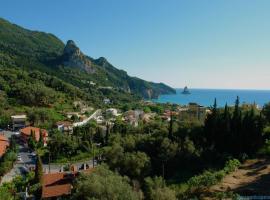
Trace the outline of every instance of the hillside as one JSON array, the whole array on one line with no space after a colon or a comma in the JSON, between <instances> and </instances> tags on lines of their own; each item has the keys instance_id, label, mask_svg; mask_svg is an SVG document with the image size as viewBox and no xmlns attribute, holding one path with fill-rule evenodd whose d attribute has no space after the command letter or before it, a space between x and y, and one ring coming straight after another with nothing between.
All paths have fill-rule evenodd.
<instances>
[{"instance_id":1,"label":"hillside","mask_svg":"<svg viewBox=\"0 0 270 200\"><path fill-rule=\"evenodd\" d=\"M62 81L75 87L86 93L99 93L100 95L105 97L108 90L112 90L115 92L125 94L131 93L146 98L155 98L162 94L170 94L175 93L175 90L162 83L156 83L148 82L138 78L129 76L125 71L117 69L104 58L94 59L84 54L76 45L74 41L68 41L66 46L62 41L52 34L41 32L28 30L13 24L5 20L0 18L0 67L11 68L17 67L18 70L28 71L37 70L40 72L56 77Z\"/></svg>"},{"instance_id":2,"label":"hillside","mask_svg":"<svg viewBox=\"0 0 270 200\"><path fill-rule=\"evenodd\" d=\"M246 160L240 168L232 173L227 175L220 183L210 188L210 193L225 192L234 192L244 196L259 195L270 195L269 187L270 177L269 178L270 167L270 163L269 159L262 158L252 159Z\"/></svg>"}]
</instances>

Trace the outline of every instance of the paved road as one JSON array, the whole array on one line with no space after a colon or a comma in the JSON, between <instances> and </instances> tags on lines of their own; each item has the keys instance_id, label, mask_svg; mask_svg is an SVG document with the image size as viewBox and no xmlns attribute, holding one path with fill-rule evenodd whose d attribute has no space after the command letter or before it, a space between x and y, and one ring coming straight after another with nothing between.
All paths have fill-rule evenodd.
<instances>
[{"instance_id":1,"label":"paved road","mask_svg":"<svg viewBox=\"0 0 270 200\"><path fill-rule=\"evenodd\" d=\"M15 162L14 166L11 171L6 174L2 177L0 185L1 184L5 182L9 182L12 181L13 178L19 175L22 175L27 172L26 171L25 169L27 169L30 167L34 167L35 165L35 157L34 157L30 154L32 153L29 148L27 148L21 145L19 145L19 151L18 155L21 156L22 161L16 161L16 164Z\"/></svg>"},{"instance_id":2,"label":"paved road","mask_svg":"<svg viewBox=\"0 0 270 200\"><path fill-rule=\"evenodd\" d=\"M101 110L99 109L95 111L91 116L84 120L80 122L73 123L74 128L75 127L84 125L88 123L88 121L92 120L90 119L95 119L101 114Z\"/></svg>"},{"instance_id":3,"label":"paved road","mask_svg":"<svg viewBox=\"0 0 270 200\"><path fill-rule=\"evenodd\" d=\"M31 167L35 167L36 160L36 156L32 156L33 151L29 148L24 146L23 144L19 144L19 150L18 154L21 158L21 161L16 161L13 168L8 173L3 176L1 180L0 185L5 182L10 182L15 177L19 175L24 175L26 171L25 169L27 169ZM87 164L90 168L94 165L93 164L92 160L87 160L89 161L72 163L62 164L51 164L50 167L46 164L43 164L43 172L48 173L50 168L50 172L59 172L64 169L63 168L65 165L70 164L74 165L79 169L81 168L83 164ZM17 133L16 132L6 131L2 131L6 136L7 138L11 138L12 135L16 135ZM95 161L95 165L97 164Z\"/></svg>"}]
</instances>

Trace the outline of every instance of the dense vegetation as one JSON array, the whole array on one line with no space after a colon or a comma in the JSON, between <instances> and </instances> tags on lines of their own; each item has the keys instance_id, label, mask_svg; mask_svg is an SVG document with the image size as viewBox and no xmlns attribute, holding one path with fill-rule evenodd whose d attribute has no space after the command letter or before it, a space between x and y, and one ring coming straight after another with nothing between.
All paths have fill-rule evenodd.
<instances>
[{"instance_id":1,"label":"dense vegetation","mask_svg":"<svg viewBox=\"0 0 270 200\"><path fill-rule=\"evenodd\" d=\"M75 130L73 135L62 135L55 133L48 145L51 153L55 158L59 157L71 157L76 155L80 152L87 152L91 154L94 147L96 152L96 159L102 156L102 162L105 162L112 171L117 171L120 175L129 177L129 182L133 187L136 192L143 192L146 199L158 199L155 195L162 194L159 199L180 199L188 199L196 196L198 197L211 186L217 183L228 173L232 172L238 167L240 163L237 159L241 161L257 155L258 150L264 149L264 153L269 153L269 135L267 131L270 120L268 115L270 106L267 104L261 112L252 105L248 106L240 106L238 97L234 107L217 108L216 102L207 117L204 125L197 121L190 121L184 122L175 117L169 122L165 122L157 116L151 123L142 123L135 128L125 123L120 120L116 120L113 127L107 126L106 131L101 131L94 122ZM93 179L84 177L76 189L76 195L82 195L82 188L89 186L85 183ZM99 148L94 144L100 144ZM66 149L61 152L60 149Z\"/></svg>"},{"instance_id":2,"label":"dense vegetation","mask_svg":"<svg viewBox=\"0 0 270 200\"><path fill-rule=\"evenodd\" d=\"M74 111L73 104L74 101L83 101L90 106L97 108L106 106L103 100L108 98L115 107L123 107L132 103L136 103L143 97L155 97L162 93L173 93L174 90L163 84L158 84L152 83L136 78L129 77L125 71L119 70L113 66L104 58L94 59L83 54L72 41L74 52L69 50L70 46L65 46L62 41L53 35L42 32L28 30L10 23L4 19L0 19L0 127L5 129L10 123L10 114L26 113L29 117L32 125L50 128L57 121L65 118L64 113L68 111ZM80 66L81 63L94 70L91 72L84 70ZM66 55L65 51L71 52L71 55ZM66 60L70 61L67 64Z\"/></svg>"},{"instance_id":3,"label":"dense vegetation","mask_svg":"<svg viewBox=\"0 0 270 200\"><path fill-rule=\"evenodd\" d=\"M10 143L10 145L6 153L1 157L0 162L0 178L10 170L12 169L13 165L17 158L17 151L18 151L16 142L15 142L13 138Z\"/></svg>"},{"instance_id":4,"label":"dense vegetation","mask_svg":"<svg viewBox=\"0 0 270 200\"><path fill-rule=\"evenodd\" d=\"M166 93L174 93L175 91L171 88L163 84L156 84L128 76L126 72L122 70L119 70L113 66L104 58L94 59L83 54L76 45L71 41L73 50L67 49L69 46L64 46L63 42L53 35L42 32L35 31L31 31L10 23L4 19L0 19L0 67L19 67L25 70L38 70L57 77L62 80L88 92L99 90L100 87L108 86L121 91L121 93L132 91L134 94L149 98L150 97L156 97L161 94ZM90 84L91 81L95 83L95 87ZM65 54L65 52L71 52L71 54ZM90 69L91 73L87 70L82 69Z\"/></svg>"},{"instance_id":5,"label":"dense vegetation","mask_svg":"<svg viewBox=\"0 0 270 200\"><path fill-rule=\"evenodd\" d=\"M72 103L78 100L83 101L96 108L109 106L103 103L104 98L109 98L115 108L120 108L124 111L131 109L143 109L146 113L155 112L157 117L147 124L141 120L138 127L133 127L124 122L120 118L115 121L113 126L107 123L105 130L92 121L84 126L75 128L72 135L61 133L55 130L50 130L50 139L46 148L40 146L41 141L36 143L33 138L29 140L30 147L41 152L43 161L71 161L75 157L94 157L103 164L89 175L82 176L76 181L71 199L146 199L155 200L199 198L210 186L217 183L227 174L235 170L241 164L238 160L242 161L249 157L270 154L270 104L265 105L262 111L256 109L254 105L240 106L238 97L234 107L218 108L216 101L204 123L195 120L183 121L172 115L170 121L164 121L159 115L166 109L175 110L175 106L167 104L145 105L140 102L141 97L154 97L162 93L174 93L172 89L163 84L155 84L136 78L129 77L126 72L116 69L105 58L93 59L82 54L72 41L75 54L63 55L65 45L53 35L44 33L27 30L0 19L0 127L6 127L10 122L10 114L26 113L30 124L51 129L56 121L65 119L64 112L77 110ZM42 167L38 156L36 173L25 179L16 179L11 183L0 187L0 198L12 199L13 191L23 191L27 185L31 185L31 193L39 192ZM16 150L11 146L10 150L5 154L0 163L0 175L4 174L11 167L16 157Z\"/></svg>"}]
</instances>

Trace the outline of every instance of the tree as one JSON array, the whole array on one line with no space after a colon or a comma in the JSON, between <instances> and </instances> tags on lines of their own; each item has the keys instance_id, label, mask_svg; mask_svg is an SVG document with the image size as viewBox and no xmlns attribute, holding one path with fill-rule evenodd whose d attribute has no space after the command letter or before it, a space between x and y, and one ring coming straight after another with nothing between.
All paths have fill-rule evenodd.
<instances>
[{"instance_id":1,"label":"tree","mask_svg":"<svg viewBox=\"0 0 270 200\"><path fill-rule=\"evenodd\" d=\"M157 157L160 162L162 169L162 175L164 179L166 169L165 169L167 162L174 158L178 149L178 147L177 143L173 142L172 142L167 138L163 138L161 142L159 147L158 148L158 152Z\"/></svg>"},{"instance_id":2,"label":"tree","mask_svg":"<svg viewBox=\"0 0 270 200\"><path fill-rule=\"evenodd\" d=\"M145 179L145 191L146 199L153 200L177 200L176 195L174 190L172 190L166 186L165 182L161 177L157 177L151 178L149 177Z\"/></svg>"},{"instance_id":3,"label":"tree","mask_svg":"<svg viewBox=\"0 0 270 200\"><path fill-rule=\"evenodd\" d=\"M268 103L263 106L262 113L266 120L269 125L270 122L270 102Z\"/></svg>"},{"instance_id":4,"label":"tree","mask_svg":"<svg viewBox=\"0 0 270 200\"><path fill-rule=\"evenodd\" d=\"M242 126L242 114L240 106L240 101L238 95L237 98L235 102L235 105L233 114L231 123L232 139L232 152L235 156L236 155L242 150L242 134L241 130Z\"/></svg>"},{"instance_id":5,"label":"tree","mask_svg":"<svg viewBox=\"0 0 270 200\"><path fill-rule=\"evenodd\" d=\"M170 140L173 140L174 139L173 132L173 115L171 110L170 115L170 119L169 128L169 132L168 136Z\"/></svg>"},{"instance_id":6,"label":"tree","mask_svg":"<svg viewBox=\"0 0 270 200\"><path fill-rule=\"evenodd\" d=\"M213 106L211 109L211 113L207 115L205 122L204 130L206 139L207 139L207 144L211 149L214 148L215 144L215 140L218 136L217 128L218 118L219 114L217 108L217 103L216 98L215 98Z\"/></svg>"},{"instance_id":7,"label":"tree","mask_svg":"<svg viewBox=\"0 0 270 200\"><path fill-rule=\"evenodd\" d=\"M35 179L34 179L36 183L41 183L42 179L43 171L42 163L41 159L39 155L37 155L35 167Z\"/></svg>"},{"instance_id":8,"label":"tree","mask_svg":"<svg viewBox=\"0 0 270 200\"><path fill-rule=\"evenodd\" d=\"M218 151L221 152L226 152L228 148L228 143L230 143L232 137L231 132L231 115L228 106L226 102L224 109L224 110L220 118L219 123L219 135L221 135L217 138L218 140L216 141L217 145L216 146Z\"/></svg>"},{"instance_id":9,"label":"tree","mask_svg":"<svg viewBox=\"0 0 270 200\"><path fill-rule=\"evenodd\" d=\"M136 152L132 153L128 152L129 153L125 153L122 161L120 161L121 170L120 170L124 175L128 175L130 177L134 179L140 179L144 177L150 170L150 158L143 152Z\"/></svg>"},{"instance_id":10,"label":"tree","mask_svg":"<svg viewBox=\"0 0 270 200\"><path fill-rule=\"evenodd\" d=\"M111 146L105 147L104 150L104 156L107 161L108 165L112 168L114 169L119 168L120 164L119 164L121 160L123 160L124 155L124 151L123 147L119 144L117 143L115 143Z\"/></svg>"},{"instance_id":11,"label":"tree","mask_svg":"<svg viewBox=\"0 0 270 200\"><path fill-rule=\"evenodd\" d=\"M31 130L31 134L28 140L28 146L32 149L36 149L37 145L37 143L35 135L35 131Z\"/></svg>"},{"instance_id":12,"label":"tree","mask_svg":"<svg viewBox=\"0 0 270 200\"><path fill-rule=\"evenodd\" d=\"M7 200L13 200L14 199L12 195L7 187L1 186L0 189L0 199Z\"/></svg>"},{"instance_id":13,"label":"tree","mask_svg":"<svg viewBox=\"0 0 270 200\"><path fill-rule=\"evenodd\" d=\"M38 145L39 147L43 147L44 145L44 137L42 129L39 129L39 138Z\"/></svg>"},{"instance_id":14,"label":"tree","mask_svg":"<svg viewBox=\"0 0 270 200\"><path fill-rule=\"evenodd\" d=\"M106 130L105 141L105 145L108 145L110 132L110 126L108 122L106 125Z\"/></svg>"},{"instance_id":15,"label":"tree","mask_svg":"<svg viewBox=\"0 0 270 200\"><path fill-rule=\"evenodd\" d=\"M74 191L71 198L73 200L84 200L93 199L114 200L137 200L142 199L140 193L133 190L129 184L129 180L127 177L123 177L118 174L113 172L109 170L107 166L101 165L96 168L91 174L87 175L81 175L78 179L75 185Z\"/></svg>"}]
</instances>

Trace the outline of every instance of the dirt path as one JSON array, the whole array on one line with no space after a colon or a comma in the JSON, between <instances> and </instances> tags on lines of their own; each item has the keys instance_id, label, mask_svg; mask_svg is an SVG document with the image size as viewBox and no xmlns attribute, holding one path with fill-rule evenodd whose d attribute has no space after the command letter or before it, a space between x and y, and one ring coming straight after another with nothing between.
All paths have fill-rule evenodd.
<instances>
[{"instance_id":1,"label":"dirt path","mask_svg":"<svg viewBox=\"0 0 270 200\"><path fill-rule=\"evenodd\" d=\"M270 159L254 159L250 160L247 160L239 169L232 173L226 176L221 183L210 188L210 192L219 192L232 191L237 193L241 195L270 195Z\"/></svg>"}]
</instances>

